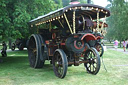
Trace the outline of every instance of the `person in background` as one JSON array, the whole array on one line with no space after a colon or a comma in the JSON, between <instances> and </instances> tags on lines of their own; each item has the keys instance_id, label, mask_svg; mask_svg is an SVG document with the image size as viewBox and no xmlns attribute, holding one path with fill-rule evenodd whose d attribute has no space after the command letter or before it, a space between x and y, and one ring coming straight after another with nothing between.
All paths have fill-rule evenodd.
<instances>
[{"instance_id":1,"label":"person in background","mask_svg":"<svg viewBox=\"0 0 128 85\"><path fill-rule=\"evenodd\" d=\"M122 42L124 51L125 53L126 45L126 41L125 40Z\"/></svg>"},{"instance_id":2,"label":"person in background","mask_svg":"<svg viewBox=\"0 0 128 85\"><path fill-rule=\"evenodd\" d=\"M7 46L6 44L3 40L2 46L4 47L0 50L2 50L1 55L2 53L2 57L7 57L7 52L6 54Z\"/></svg>"},{"instance_id":3,"label":"person in background","mask_svg":"<svg viewBox=\"0 0 128 85\"><path fill-rule=\"evenodd\" d=\"M118 45L118 40L115 40L114 43L114 47L117 51Z\"/></svg>"},{"instance_id":4,"label":"person in background","mask_svg":"<svg viewBox=\"0 0 128 85\"><path fill-rule=\"evenodd\" d=\"M128 39L126 42L126 49L128 49Z\"/></svg>"}]
</instances>

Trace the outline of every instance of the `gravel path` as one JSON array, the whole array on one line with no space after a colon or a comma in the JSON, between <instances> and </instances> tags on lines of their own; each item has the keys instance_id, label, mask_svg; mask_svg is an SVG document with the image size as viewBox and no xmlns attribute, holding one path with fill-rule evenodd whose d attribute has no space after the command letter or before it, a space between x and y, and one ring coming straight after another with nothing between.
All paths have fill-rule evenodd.
<instances>
[{"instance_id":1,"label":"gravel path","mask_svg":"<svg viewBox=\"0 0 128 85\"><path fill-rule=\"evenodd\" d=\"M128 54L128 49L126 49L125 53L124 50L120 48L115 49L115 48L111 46L107 46L106 45L107 49L109 49L121 52L127 54Z\"/></svg>"}]
</instances>

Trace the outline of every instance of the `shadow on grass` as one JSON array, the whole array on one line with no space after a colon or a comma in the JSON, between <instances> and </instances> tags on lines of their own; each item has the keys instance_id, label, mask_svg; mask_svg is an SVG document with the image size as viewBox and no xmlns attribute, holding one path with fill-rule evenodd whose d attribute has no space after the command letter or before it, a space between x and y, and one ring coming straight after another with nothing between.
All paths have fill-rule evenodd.
<instances>
[{"instance_id":1,"label":"shadow on grass","mask_svg":"<svg viewBox=\"0 0 128 85\"><path fill-rule=\"evenodd\" d=\"M88 74L87 73L85 69L84 70L84 65L81 65L77 67L73 66L72 67L68 67L67 75L66 76L64 80L60 80L60 79L56 77L53 71L53 67L52 66L49 62L50 61L46 61L44 67L40 69L35 69L30 67L29 63L28 58L27 56L9 56L5 58L1 58L3 59L3 63L0 63L0 69L3 69L1 70L0 71L1 74L0 77L7 77L14 82L15 82L15 85L25 84L26 85L37 84L48 83L48 84L49 85L49 83L55 83L59 83L58 80L62 82L66 82L66 80L70 80L70 78L73 78L74 79L78 77L80 78L81 76L83 77L88 76L92 76ZM4 82L3 84L5 84Z\"/></svg>"},{"instance_id":2,"label":"shadow on grass","mask_svg":"<svg viewBox=\"0 0 128 85\"><path fill-rule=\"evenodd\" d=\"M0 63L0 68L6 69L9 68L7 69L11 68L9 69L13 68L17 69L17 67L21 67L25 69L29 68L29 69L33 70L34 69L34 70L49 71L53 71L53 67L51 63L50 65L50 61L46 60L44 65L43 68L39 68L35 69L34 68L30 67L29 61L27 56L7 56L9 57L2 58L0 58L4 60L2 61L4 62ZM75 69L77 69L73 72L77 74L78 72L78 74L81 73L81 70L79 73L79 68L78 70L79 66L72 66L70 67L68 67L68 71L71 72ZM86 72L87 73L83 64L81 65L80 66L81 67L84 69L82 72Z\"/></svg>"},{"instance_id":3,"label":"shadow on grass","mask_svg":"<svg viewBox=\"0 0 128 85\"><path fill-rule=\"evenodd\" d=\"M1 58L3 61L1 64L0 62L1 66L0 67L5 68L3 67L8 68L13 68L9 66L17 66L15 67L20 66L21 66L30 68L29 61L27 56L7 56L9 57ZM39 69L43 69L52 70L52 65L50 65L50 62L48 65L48 61L47 61L44 66L45 67Z\"/></svg>"}]
</instances>

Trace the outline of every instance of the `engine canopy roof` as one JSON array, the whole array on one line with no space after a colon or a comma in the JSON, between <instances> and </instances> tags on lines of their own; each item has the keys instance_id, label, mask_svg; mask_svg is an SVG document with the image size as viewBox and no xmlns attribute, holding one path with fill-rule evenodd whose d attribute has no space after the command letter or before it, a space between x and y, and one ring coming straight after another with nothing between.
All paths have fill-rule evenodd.
<instances>
[{"instance_id":1,"label":"engine canopy roof","mask_svg":"<svg viewBox=\"0 0 128 85\"><path fill-rule=\"evenodd\" d=\"M110 11L107 9L103 7L97 5L89 4L73 4L75 5L70 5L65 7L51 12L45 15L41 16L38 17L30 21L29 20L30 25L38 25L51 22L53 21L54 22L59 20L57 19L62 19L63 17L63 15L64 13L68 15L68 17L72 17L72 13L75 9L76 13L77 16L83 15L88 16L89 15L92 19L93 20L97 19L97 12L99 12L99 18L104 18L106 15L106 17L110 16Z\"/></svg>"}]
</instances>

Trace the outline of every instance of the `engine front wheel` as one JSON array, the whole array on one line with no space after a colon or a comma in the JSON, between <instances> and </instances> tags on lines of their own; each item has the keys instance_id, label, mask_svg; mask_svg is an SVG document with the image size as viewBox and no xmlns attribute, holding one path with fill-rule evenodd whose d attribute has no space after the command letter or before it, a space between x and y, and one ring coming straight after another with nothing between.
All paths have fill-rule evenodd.
<instances>
[{"instance_id":1,"label":"engine front wheel","mask_svg":"<svg viewBox=\"0 0 128 85\"><path fill-rule=\"evenodd\" d=\"M59 49L57 49L54 54L53 58L52 59L53 65L53 69L56 76L60 78L64 78L66 76L68 64L66 55L63 50Z\"/></svg>"},{"instance_id":2,"label":"engine front wheel","mask_svg":"<svg viewBox=\"0 0 128 85\"><path fill-rule=\"evenodd\" d=\"M88 61L88 63L84 63L85 69L86 67L87 72L95 75L99 72L100 68L100 58L99 54L96 49L92 47L93 48L88 49L85 53L84 60L87 61Z\"/></svg>"}]
</instances>

